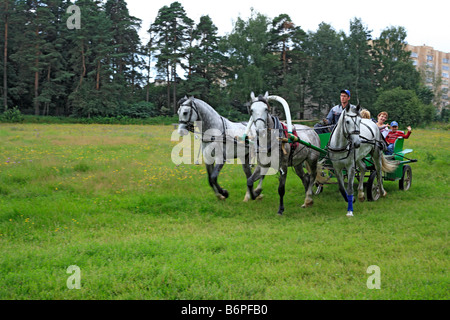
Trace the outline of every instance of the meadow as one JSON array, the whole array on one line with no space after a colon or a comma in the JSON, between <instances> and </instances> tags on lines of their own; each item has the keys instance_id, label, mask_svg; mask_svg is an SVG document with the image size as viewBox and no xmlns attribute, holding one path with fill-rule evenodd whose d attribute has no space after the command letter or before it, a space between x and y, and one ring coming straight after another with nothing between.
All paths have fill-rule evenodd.
<instances>
[{"instance_id":1,"label":"meadow","mask_svg":"<svg viewBox=\"0 0 450 320\"><path fill-rule=\"evenodd\" d=\"M244 203L246 180L240 165L226 165L218 180L231 194L226 201L218 201L208 184L205 167L185 164L177 166L171 162L171 150L177 143L170 140L174 126L73 124L0 124L0 299L67 300L93 299L234 300L308 300L313 299L384 300L449 299L449 255L448 251L449 207L450 132L438 129L416 129L404 145L415 150L410 156L419 160L412 164L413 180L411 190L400 191L397 182L385 181L387 197L374 202L356 202L354 218L346 217L346 203L342 200L336 185L326 185L323 192L315 197L313 208L301 209L305 190L291 168L287 180L284 216L278 216L277 176L269 176L264 180L263 200ZM68 289L68 266L78 266L81 289ZM369 289L367 283L371 274L366 271L375 264L380 270L380 289Z\"/></svg>"}]
</instances>

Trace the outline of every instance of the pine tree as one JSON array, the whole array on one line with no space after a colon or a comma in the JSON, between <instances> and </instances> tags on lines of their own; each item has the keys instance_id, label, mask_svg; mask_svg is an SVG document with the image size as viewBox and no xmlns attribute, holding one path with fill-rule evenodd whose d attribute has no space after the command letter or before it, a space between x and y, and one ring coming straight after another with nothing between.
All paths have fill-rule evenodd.
<instances>
[{"instance_id":1,"label":"pine tree","mask_svg":"<svg viewBox=\"0 0 450 320\"><path fill-rule=\"evenodd\" d=\"M415 69L410 59L411 52L406 50L406 41L405 41L407 34L404 27L388 27L382 31L379 38L374 41L374 53L377 70L376 73L378 85L382 90L387 90L395 88L399 86L406 90L412 89L417 91L417 87L420 81L420 75Z\"/></svg>"},{"instance_id":2,"label":"pine tree","mask_svg":"<svg viewBox=\"0 0 450 320\"><path fill-rule=\"evenodd\" d=\"M0 61L3 72L3 76L2 97L4 111L8 110L8 83L7 79L8 75L8 45L9 29L11 17L11 13L13 12L14 6L13 1L7 0L2 0L0 3L0 8L2 13L0 16L0 23L3 28L3 33L2 31L3 39L3 58L1 62Z\"/></svg>"},{"instance_id":3,"label":"pine tree","mask_svg":"<svg viewBox=\"0 0 450 320\"><path fill-rule=\"evenodd\" d=\"M316 32L309 32L305 42L305 52L311 59L310 71L307 83L310 97L312 102L318 106L317 115L327 111L338 102L339 92L344 84L345 77L346 73L345 66L346 53L344 49L343 34L334 30L331 25L322 22Z\"/></svg>"},{"instance_id":4,"label":"pine tree","mask_svg":"<svg viewBox=\"0 0 450 320\"><path fill-rule=\"evenodd\" d=\"M172 95L172 100L173 112L176 113L176 85L178 78L177 71L177 67L181 65L181 61L186 57L185 49L189 41L194 22L187 16L183 7L179 2L174 2L169 6L165 6L160 9L156 18L151 27L157 36L156 44L159 50L156 56L157 60L156 66L160 75L165 76L167 83L167 105L170 109L171 103L170 90L171 84L173 88Z\"/></svg>"},{"instance_id":5,"label":"pine tree","mask_svg":"<svg viewBox=\"0 0 450 320\"><path fill-rule=\"evenodd\" d=\"M353 104L360 103L362 107L371 109L376 97L376 80L374 76L374 65L371 53L372 51L372 47L370 43L371 37L371 32L365 27L360 19L355 18L353 21L350 21L350 35L344 39L347 55L345 69L346 78L342 84L342 88L352 88L352 98Z\"/></svg>"},{"instance_id":6,"label":"pine tree","mask_svg":"<svg viewBox=\"0 0 450 320\"><path fill-rule=\"evenodd\" d=\"M134 17L130 16L125 0L108 0L105 5L105 12L107 17L111 22L112 43L110 44L114 47L114 52L111 56L111 63L113 67L115 80L122 85L129 86L132 88L132 93L135 88L136 82L140 80L137 76L135 68L140 67L141 62L138 57L140 53L140 39L137 31L140 26L141 20Z\"/></svg>"},{"instance_id":7,"label":"pine tree","mask_svg":"<svg viewBox=\"0 0 450 320\"><path fill-rule=\"evenodd\" d=\"M247 22L238 17L232 33L226 37L226 47L228 80L230 91L230 95L235 105L239 107L241 112L247 112L246 108L244 104L249 98L250 92L255 92L263 93L273 87L274 75L280 68L281 63L277 55L274 55L269 49L270 35L268 31L270 23L270 19L266 16L257 12L253 11Z\"/></svg>"},{"instance_id":8,"label":"pine tree","mask_svg":"<svg viewBox=\"0 0 450 320\"><path fill-rule=\"evenodd\" d=\"M191 43L188 49L188 70L187 74L189 94L205 100L209 102L211 89L215 85L219 85L221 66L223 58L219 51L219 45L220 37L217 35L218 29L213 23L210 17L206 15L201 17L199 22L193 31Z\"/></svg>"}]
</instances>

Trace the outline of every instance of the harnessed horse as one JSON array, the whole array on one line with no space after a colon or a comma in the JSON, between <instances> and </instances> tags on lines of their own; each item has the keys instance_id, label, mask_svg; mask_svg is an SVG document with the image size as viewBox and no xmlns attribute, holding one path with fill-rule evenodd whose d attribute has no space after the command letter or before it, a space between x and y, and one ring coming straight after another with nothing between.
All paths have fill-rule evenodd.
<instances>
[{"instance_id":1,"label":"harnessed horse","mask_svg":"<svg viewBox=\"0 0 450 320\"><path fill-rule=\"evenodd\" d=\"M259 155L258 158L258 165L252 175L247 181L247 186L253 200L259 194L253 190L253 183L264 174L263 169L267 169L270 167L280 172L278 192L280 201L279 204L278 214L282 215L284 211L284 203L285 185L289 166L293 167L296 173L302 181L304 186L306 195L303 208L308 207L313 205L312 192L313 185L315 181L319 156L318 152L304 146L297 146L294 150L294 145L286 143L283 147L278 139L282 137L285 130L278 118L270 114L270 108L268 104L268 92L263 96L256 97L252 91L251 96L252 101L251 110L252 120L256 129L258 154L265 153L268 158L277 157L279 161L275 164L261 163ZM320 140L316 132L307 126L297 125L295 128L300 139L308 142L320 148ZM264 140L267 137L267 147L263 146L260 140ZM309 173L304 173L303 164L305 163Z\"/></svg>"},{"instance_id":2,"label":"harnessed horse","mask_svg":"<svg viewBox=\"0 0 450 320\"><path fill-rule=\"evenodd\" d=\"M218 177L227 159L233 159L240 158L243 169L247 179L251 176L250 155L250 149L247 139L244 144L235 138L242 136L246 128L245 124L232 122L218 114L210 105L203 101L193 97L187 98L185 97L179 101L180 106L178 110L179 120L178 133L182 136L187 135L189 131L194 132L194 123L200 121L202 142L201 144L208 176L208 181L218 198L222 200L228 198L229 194L227 190L222 188L218 182ZM248 201L251 195L247 192L243 201ZM262 178L259 184L258 190L261 190Z\"/></svg>"},{"instance_id":3,"label":"harnessed horse","mask_svg":"<svg viewBox=\"0 0 450 320\"><path fill-rule=\"evenodd\" d=\"M383 139L380 131L374 122L369 119L362 119L360 115L360 106L348 105L343 111L335 128L334 128L327 146L328 155L336 174L340 191L346 202L348 201L347 216L353 216L353 201L354 203L353 190L354 179L356 172L356 167L358 167L360 175L358 190L358 198L361 202L365 200L363 182L366 169L364 158L370 154L376 170L378 186L383 196L388 195L383 187L382 178L382 171L387 172L391 172L395 170L397 164L386 159L383 153ZM343 173L346 168L348 180L347 187L345 187Z\"/></svg>"}]
</instances>

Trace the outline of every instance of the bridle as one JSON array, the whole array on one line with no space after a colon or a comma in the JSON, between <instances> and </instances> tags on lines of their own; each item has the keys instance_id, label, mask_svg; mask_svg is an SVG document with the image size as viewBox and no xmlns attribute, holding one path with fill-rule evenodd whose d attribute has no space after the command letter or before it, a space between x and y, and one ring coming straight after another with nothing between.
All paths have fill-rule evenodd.
<instances>
[{"instance_id":1,"label":"bridle","mask_svg":"<svg viewBox=\"0 0 450 320\"><path fill-rule=\"evenodd\" d=\"M261 122L265 124L264 125L267 129L267 117L265 121L263 118L258 118L254 119L252 118L253 123L255 126L256 128L256 123L259 121L263 121ZM253 105L253 103L261 102L265 104L267 104L266 105L269 111L270 107L269 104L264 99L260 98L257 98L259 99L255 101L251 104ZM267 112L267 116L269 116L269 112ZM251 111L251 107L250 105L250 109Z\"/></svg>"},{"instance_id":2,"label":"bridle","mask_svg":"<svg viewBox=\"0 0 450 320\"><path fill-rule=\"evenodd\" d=\"M267 118L265 119L261 118L254 119L252 118L253 123L255 126L256 128L256 123L259 121L263 122L264 125L267 129ZM252 106L255 103L260 102L265 103L269 111L270 107L267 101L261 97L258 97L258 100L252 102ZM268 117L269 116L269 112L267 112L267 117ZM250 105L250 109L251 111L251 107Z\"/></svg>"},{"instance_id":3,"label":"bridle","mask_svg":"<svg viewBox=\"0 0 450 320\"><path fill-rule=\"evenodd\" d=\"M353 135L360 135L360 131L359 128L354 130L350 132L347 130L347 126L345 124L345 118L342 119L343 133L344 137L348 142L346 146L342 148L334 148L330 146L331 138L335 131L338 126L337 124L330 136L330 140L328 141L327 150L333 152L347 152L347 156L344 157L338 160L342 160L345 159L349 157L352 149L352 141L350 140L350 136ZM356 112L355 115L348 115L344 110L341 115L341 117L350 117L353 122L355 126L355 128L357 128L356 121L357 123L357 118L360 117Z\"/></svg>"},{"instance_id":4,"label":"bridle","mask_svg":"<svg viewBox=\"0 0 450 320\"><path fill-rule=\"evenodd\" d=\"M190 108L188 120L182 121L184 120L179 120L179 124L183 124L188 126L192 124L193 124L192 118L193 112L195 112L198 120L200 117L196 106L194 101L192 100L191 99L190 104L184 104L179 107L188 107Z\"/></svg>"},{"instance_id":5,"label":"bridle","mask_svg":"<svg viewBox=\"0 0 450 320\"><path fill-rule=\"evenodd\" d=\"M352 131L353 132L348 132L347 127L344 122L343 128L344 136L347 140L350 140L350 136L353 135L360 135L360 131L359 128ZM358 114L353 115L349 115L345 114L345 117L350 117L354 124L354 127L357 128L357 118L360 117ZM345 120L344 121L345 123Z\"/></svg>"},{"instance_id":6,"label":"bridle","mask_svg":"<svg viewBox=\"0 0 450 320\"><path fill-rule=\"evenodd\" d=\"M255 103L260 102L264 103L267 107L266 113L267 115L266 119L260 118L253 119L253 115L252 117L252 121L256 129L256 123L259 121L263 122L264 125L266 129L270 132L270 130L280 130L281 128L281 123L280 123L278 118L270 114L270 106L268 102L264 97L260 96L256 99L258 100L253 101L251 105ZM267 146L263 149L268 153L272 152L272 142L270 138L268 138L267 141ZM258 133L257 131L256 142L256 147L259 153L261 148L260 143L260 138ZM273 124L273 128L269 128L268 121L269 117L272 117ZM279 144L279 148L281 148L281 143L277 143ZM283 131L280 131L280 135L281 133ZM250 105L250 109L251 111L251 107Z\"/></svg>"}]
</instances>

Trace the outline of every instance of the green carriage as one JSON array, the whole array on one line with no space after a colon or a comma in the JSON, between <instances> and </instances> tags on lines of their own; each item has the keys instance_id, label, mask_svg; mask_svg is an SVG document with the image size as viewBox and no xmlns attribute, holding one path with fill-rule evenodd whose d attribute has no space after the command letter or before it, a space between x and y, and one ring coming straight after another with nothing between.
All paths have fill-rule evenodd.
<instances>
[{"instance_id":1,"label":"green carriage","mask_svg":"<svg viewBox=\"0 0 450 320\"><path fill-rule=\"evenodd\" d=\"M393 155L386 157L397 162L398 166L394 172L383 174L383 180L392 181L399 181L399 188L406 191L411 187L412 181L412 169L409 164L418 161L414 159L407 158L406 155L414 151L411 149L403 149L404 142L404 138L398 138L395 143ZM330 139L331 133L321 133L319 136L321 144L320 148L304 144L309 147L312 147L321 154L319 178L315 184L315 194L321 193L325 184L338 184L331 179L335 176L333 167L330 160L327 157L327 146ZM357 170L356 177L358 180L367 178L367 182L364 183L365 185L367 197L369 201L374 201L378 200L381 194L377 184L375 167L369 154L364 160L367 169L365 177L361 177L359 172ZM346 173L344 170L344 175L346 178Z\"/></svg>"}]
</instances>

